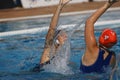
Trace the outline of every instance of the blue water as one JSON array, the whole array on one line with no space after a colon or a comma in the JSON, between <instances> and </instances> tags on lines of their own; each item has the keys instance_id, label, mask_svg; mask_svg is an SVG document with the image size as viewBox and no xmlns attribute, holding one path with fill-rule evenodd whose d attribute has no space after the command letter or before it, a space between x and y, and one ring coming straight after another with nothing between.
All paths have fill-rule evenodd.
<instances>
[{"instance_id":1,"label":"blue water","mask_svg":"<svg viewBox=\"0 0 120 80\"><path fill-rule=\"evenodd\" d=\"M39 62L41 54L43 50L44 46L45 36L47 32L47 28L45 31L41 31L33 34L25 34L17 35L0 37L0 80L108 80L108 78L109 74L83 74L79 72L79 68L80 62L81 57L84 52L85 45L84 41L84 37L83 33L84 31L84 27L80 28L80 31L79 29L79 25L78 27L70 38L71 48L70 67L72 67L74 74L65 74L49 72L45 71L41 72L31 72L30 69L32 68ZM51 17L47 17L49 18L45 18L33 19L29 20L15 21L0 23L0 30L1 34L3 32L19 30L23 30L37 28L42 28L45 26L49 26L50 21ZM100 34L102 28L103 29L105 27L110 27L114 29L117 33L118 37L118 43L112 48L116 53L118 62L119 60L120 46L120 23L111 23L107 24L101 25L96 25L95 30L95 34L97 39ZM60 19L59 25L74 24L79 23L79 21L90 15L88 14L80 14L82 15L63 16ZM106 12L99 20L98 22L103 21L116 20L120 20L120 11L109 11L111 12ZM120 69L120 64L118 63L118 69L116 73L117 75L113 76L116 77L112 80L120 80L120 73L119 67Z\"/></svg>"}]
</instances>

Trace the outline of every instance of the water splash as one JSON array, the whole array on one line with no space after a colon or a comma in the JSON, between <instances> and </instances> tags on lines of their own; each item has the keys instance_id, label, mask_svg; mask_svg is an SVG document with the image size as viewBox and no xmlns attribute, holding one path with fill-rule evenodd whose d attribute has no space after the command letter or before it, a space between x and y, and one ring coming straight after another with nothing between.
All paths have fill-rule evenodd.
<instances>
[{"instance_id":1,"label":"water splash","mask_svg":"<svg viewBox=\"0 0 120 80\"><path fill-rule=\"evenodd\" d=\"M73 74L73 72L70 66L68 66L70 58L70 43L68 39L64 44L65 45L62 45L58 51L56 53L54 59L51 60L50 64L49 64L44 67L46 71L51 72L53 72L63 74ZM50 56L53 57L53 56L54 55ZM54 51L53 49L52 52Z\"/></svg>"},{"instance_id":2,"label":"water splash","mask_svg":"<svg viewBox=\"0 0 120 80\"><path fill-rule=\"evenodd\" d=\"M65 30L66 34L67 32L68 38L64 44L64 45L61 46L59 50L56 51L58 52L55 52L54 47L53 49L54 45L51 49L50 58L52 58L54 54L53 53L57 53L55 55L54 59L51 60L50 64L49 64L45 66L44 65L45 70L49 72L53 72L63 74L74 74L74 70L73 72L72 69L69 65L68 67L70 60L69 62L71 53L69 52L71 52L70 48L71 50L70 46L70 42L71 36L76 30L81 29L84 27L83 22L85 21L86 17L85 18L75 22L79 23L75 25L73 25L68 29L69 28L65 28L64 30L62 28L63 32ZM60 26L56 29L60 29L62 27ZM69 27L68 25L67 27Z\"/></svg>"}]
</instances>

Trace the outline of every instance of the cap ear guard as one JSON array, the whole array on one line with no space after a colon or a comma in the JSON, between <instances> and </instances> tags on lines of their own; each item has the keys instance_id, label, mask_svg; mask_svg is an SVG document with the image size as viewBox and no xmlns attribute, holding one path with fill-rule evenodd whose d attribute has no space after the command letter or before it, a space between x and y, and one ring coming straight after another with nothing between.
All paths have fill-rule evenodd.
<instances>
[{"instance_id":1,"label":"cap ear guard","mask_svg":"<svg viewBox=\"0 0 120 80\"><path fill-rule=\"evenodd\" d=\"M111 47L113 47L109 45L111 44L115 45L117 42L117 37L116 32L111 29L107 28L108 29L104 29L101 34L99 38L99 43L104 46L108 48Z\"/></svg>"},{"instance_id":2,"label":"cap ear guard","mask_svg":"<svg viewBox=\"0 0 120 80\"><path fill-rule=\"evenodd\" d=\"M54 44L58 46L60 45L60 43L58 39L56 40L55 40Z\"/></svg>"}]
</instances>

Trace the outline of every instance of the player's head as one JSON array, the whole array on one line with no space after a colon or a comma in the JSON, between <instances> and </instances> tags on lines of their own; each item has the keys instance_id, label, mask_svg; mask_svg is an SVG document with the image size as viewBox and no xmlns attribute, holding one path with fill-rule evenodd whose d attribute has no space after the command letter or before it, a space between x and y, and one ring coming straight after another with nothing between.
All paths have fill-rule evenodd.
<instances>
[{"instance_id":1,"label":"player's head","mask_svg":"<svg viewBox=\"0 0 120 80\"><path fill-rule=\"evenodd\" d=\"M115 31L111 29L107 28L103 30L99 38L99 44L107 48L111 48L113 46L117 43L117 36Z\"/></svg>"}]
</instances>

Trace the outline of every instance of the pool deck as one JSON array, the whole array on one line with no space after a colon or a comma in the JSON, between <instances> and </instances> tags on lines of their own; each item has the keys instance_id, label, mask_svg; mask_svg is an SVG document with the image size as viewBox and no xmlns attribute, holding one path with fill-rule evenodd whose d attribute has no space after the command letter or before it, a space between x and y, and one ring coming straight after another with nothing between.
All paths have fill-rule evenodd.
<instances>
[{"instance_id":1,"label":"pool deck","mask_svg":"<svg viewBox=\"0 0 120 80\"><path fill-rule=\"evenodd\" d=\"M56 8L56 5L52 6L49 6L36 8L28 9L19 8L9 9L0 10L0 22L1 22L3 21L1 20L6 21L8 20L8 21L13 18L20 18L25 17L36 16L41 15L45 16L43 15L53 14ZM80 3L68 4L67 7L66 5L62 11L62 13L76 12L80 11L78 12L82 11L80 12L84 11L93 10L97 9L105 3L106 2L103 1L99 2L84 2ZM111 7L114 8L120 8L120 2L118 2L116 3ZM5 19L7 20L4 20Z\"/></svg>"}]
</instances>

